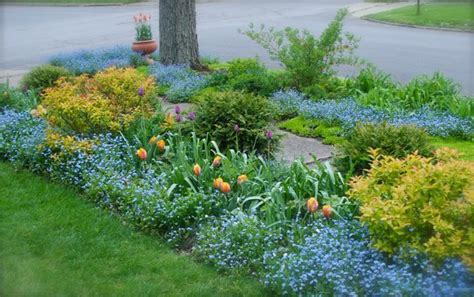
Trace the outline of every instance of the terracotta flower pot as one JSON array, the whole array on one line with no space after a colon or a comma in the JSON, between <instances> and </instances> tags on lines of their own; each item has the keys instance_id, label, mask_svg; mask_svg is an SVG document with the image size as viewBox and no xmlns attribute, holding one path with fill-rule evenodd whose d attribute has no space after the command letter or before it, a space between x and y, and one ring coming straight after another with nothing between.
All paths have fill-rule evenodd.
<instances>
[{"instance_id":1,"label":"terracotta flower pot","mask_svg":"<svg viewBox=\"0 0 474 297\"><path fill-rule=\"evenodd\" d=\"M157 42L154 40L146 40L144 41L137 41L133 42L132 49L133 51L143 55L148 55L156 51L157 47Z\"/></svg>"}]
</instances>

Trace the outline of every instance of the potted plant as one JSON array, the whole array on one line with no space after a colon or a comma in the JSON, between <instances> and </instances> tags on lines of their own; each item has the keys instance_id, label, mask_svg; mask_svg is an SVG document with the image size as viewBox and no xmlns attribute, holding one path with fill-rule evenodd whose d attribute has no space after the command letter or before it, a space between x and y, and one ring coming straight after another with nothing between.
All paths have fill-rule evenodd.
<instances>
[{"instance_id":1,"label":"potted plant","mask_svg":"<svg viewBox=\"0 0 474 297\"><path fill-rule=\"evenodd\" d=\"M136 34L135 41L132 46L132 50L144 56L146 56L154 52L157 48L157 42L154 40L152 38L151 26L149 22L151 19L151 15L145 15L141 13L134 16Z\"/></svg>"}]
</instances>

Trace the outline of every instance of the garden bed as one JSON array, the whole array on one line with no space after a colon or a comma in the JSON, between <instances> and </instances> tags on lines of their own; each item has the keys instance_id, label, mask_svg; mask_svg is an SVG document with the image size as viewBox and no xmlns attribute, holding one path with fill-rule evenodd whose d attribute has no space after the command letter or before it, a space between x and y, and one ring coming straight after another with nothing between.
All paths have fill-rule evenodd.
<instances>
[{"instance_id":1,"label":"garden bed","mask_svg":"<svg viewBox=\"0 0 474 297\"><path fill-rule=\"evenodd\" d=\"M284 70L270 71L257 59L239 59L220 64L216 59L205 59L211 73L196 72L183 65L163 65L157 62L148 68L140 57L121 47L61 55L50 60L53 65L41 66L24 79L22 91L2 85L0 124L0 158L80 190L85 198L120 217L127 224L139 230L159 234L176 249L189 251L195 258L212 264L222 271L252 275L271 290L282 295L413 295L420 296L469 294L473 291L472 258L472 191L474 176L473 163L461 159L456 151L444 148L436 151L431 141L456 143L473 140L473 100L460 95L459 87L439 74L416 79L405 86L399 85L372 68L364 68L357 77L340 79L320 61L335 61L337 54L330 49L350 49L352 43L343 47L329 32L340 32L343 14L339 14L329 31L322 34L323 43L316 43L310 34L291 29L278 33L295 43L294 47L273 53L286 63ZM286 165L273 158L280 141L275 125L283 121L280 126L336 145L337 151L331 162L315 162L311 168L298 159ZM164 111L160 103L163 97L173 103L193 102L197 108L186 111L178 105ZM257 42L272 41L270 34L263 29L246 33ZM327 59L313 60L315 53L328 55ZM300 43L305 44L312 52L301 51Z\"/></svg>"}]
</instances>

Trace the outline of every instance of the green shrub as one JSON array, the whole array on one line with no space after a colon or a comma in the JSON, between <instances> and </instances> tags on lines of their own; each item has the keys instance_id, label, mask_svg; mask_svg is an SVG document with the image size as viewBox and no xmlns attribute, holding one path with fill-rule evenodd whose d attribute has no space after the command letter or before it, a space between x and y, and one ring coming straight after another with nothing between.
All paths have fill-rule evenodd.
<instances>
[{"instance_id":1,"label":"green shrub","mask_svg":"<svg viewBox=\"0 0 474 297\"><path fill-rule=\"evenodd\" d=\"M71 76L70 72L64 68L47 64L33 68L22 80L21 84L23 88L36 90L41 93L45 88L53 87L55 83L59 78L63 77L67 77Z\"/></svg>"},{"instance_id":2,"label":"green shrub","mask_svg":"<svg viewBox=\"0 0 474 297\"><path fill-rule=\"evenodd\" d=\"M440 260L450 257L462 257L465 262L473 268L474 256L473 250L474 242L474 163L470 162L457 160L456 154L448 149L435 151L434 159L423 157L417 154L413 154L401 159L385 156L380 156L375 152L371 155L374 160L371 168L366 176L355 177L351 182L352 189L348 192L350 197L360 202L361 221L368 226L375 247L383 251L391 253L408 248L428 253L433 259Z\"/></svg>"},{"instance_id":3,"label":"green shrub","mask_svg":"<svg viewBox=\"0 0 474 297\"><path fill-rule=\"evenodd\" d=\"M287 28L279 32L273 28L266 29L263 24L258 30L251 24L249 29L243 33L266 49L269 53L272 59L280 62L285 68L292 85L291 86L302 90L307 87L320 84L336 74L334 67L343 64L358 64L358 59L354 57L353 53L357 46L358 41L351 34L342 32L343 20L347 14L347 10L340 10L337 14L335 19L318 38L306 30L301 31L293 28Z\"/></svg>"},{"instance_id":4,"label":"green shrub","mask_svg":"<svg viewBox=\"0 0 474 297\"><path fill-rule=\"evenodd\" d=\"M32 109L36 106L37 102L37 93L33 90L28 90L23 92L15 88L10 87L8 83L0 83L0 109L6 107L20 111L27 111Z\"/></svg>"},{"instance_id":5,"label":"green shrub","mask_svg":"<svg viewBox=\"0 0 474 297\"><path fill-rule=\"evenodd\" d=\"M55 87L46 89L43 98L43 103L47 110L46 117L51 124L67 132L92 133L118 132L127 130L134 122L143 117L149 118L155 111L155 102L156 98L154 78L147 77L131 68L110 68L96 74L92 77L84 75L68 80L60 79ZM138 95L141 87L143 91L143 96Z\"/></svg>"},{"instance_id":6,"label":"green shrub","mask_svg":"<svg viewBox=\"0 0 474 297\"><path fill-rule=\"evenodd\" d=\"M432 149L429 136L422 130L411 126L403 126L397 127L386 123L374 124L358 124L353 131L346 135L346 141L341 142L337 147L342 155L337 158L336 163L341 170L346 171L351 169L359 173L364 169L368 168L371 161L369 149L379 149L381 154L394 157L401 158L416 151L423 156L430 156Z\"/></svg>"},{"instance_id":7,"label":"green shrub","mask_svg":"<svg viewBox=\"0 0 474 297\"><path fill-rule=\"evenodd\" d=\"M264 65L256 59L236 59L228 62L227 75L227 83L230 88L234 90L240 90L257 94L259 95L268 96L278 89L278 85L277 80L274 80Z\"/></svg>"},{"instance_id":8,"label":"green shrub","mask_svg":"<svg viewBox=\"0 0 474 297\"><path fill-rule=\"evenodd\" d=\"M219 144L219 147L224 150L229 149L238 149L244 151L251 151L256 150L261 153L269 153L275 149L277 142L277 138L274 134L270 140L264 135L269 128L272 112L268 99L248 93L229 91L227 92L216 92L208 94L204 94L199 102L196 114L197 116L194 125L197 135L201 137L208 135Z\"/></svg>"},{"instance_id":9,"label":"green shrub","mask_svg":"<svg viewBox=\"0 0 474 297\"><path fill-rule=\"evenodd\" d=\"M351 80L346 79L337 77L328 77L327 79L320 82L304 88L303 91L308 97L316 99L336 99L345 98L351 95L353 88L351 85Z\"/></svg>"}]
</instances>

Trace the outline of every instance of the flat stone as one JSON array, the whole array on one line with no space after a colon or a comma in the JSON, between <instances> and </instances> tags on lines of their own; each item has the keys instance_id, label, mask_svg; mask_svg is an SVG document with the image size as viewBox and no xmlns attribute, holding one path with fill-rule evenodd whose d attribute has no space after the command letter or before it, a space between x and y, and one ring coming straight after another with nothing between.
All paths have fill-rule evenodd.
<instances>
[{"instance_id":1,"label":"flat stone","mask_svg":"<svg viewBox=\"0 0 474 297\"><path fill-rule=\"evenodd\" d=\"M313 138L302 137L282 130L277 130L277 134L283 135L281 143L281 147L277 154L277 159L285 162L290 163L296 159L302 158L307 165L315 162L313 156L320 161L324 161L329 160L332 156L334 150L333 146L323 144L320 140Z\"/></svg>"}]
</instances>

